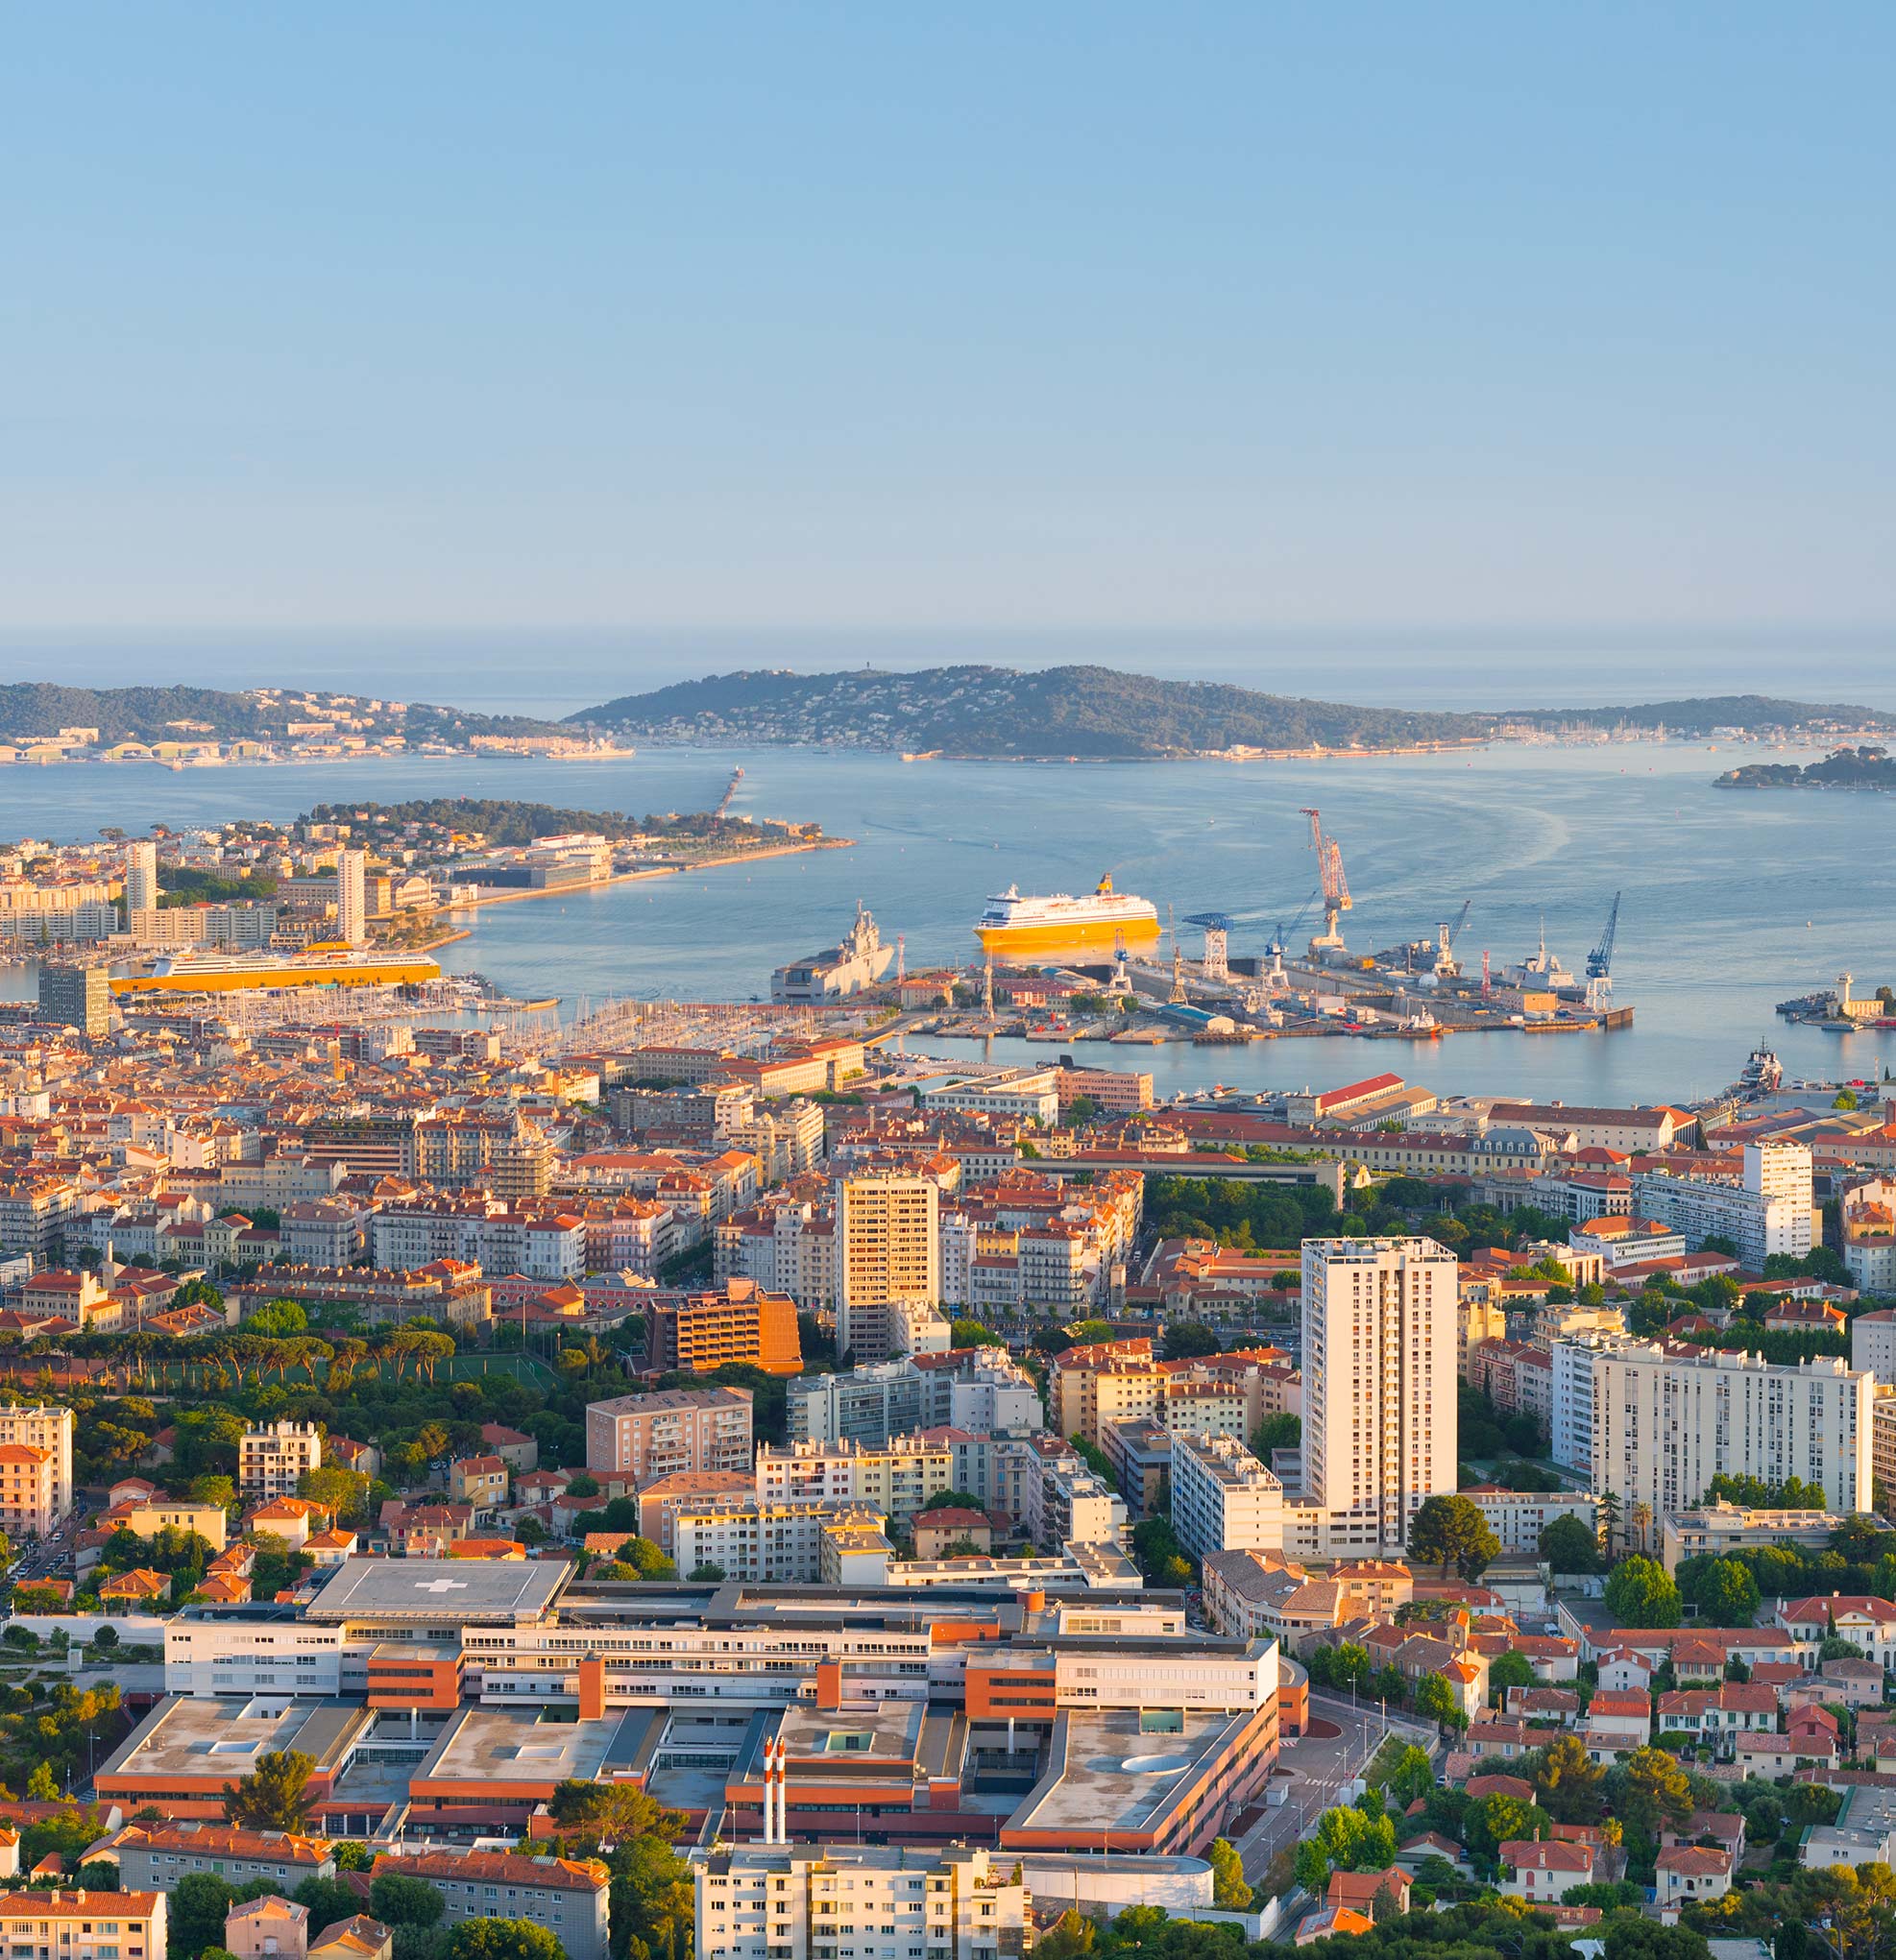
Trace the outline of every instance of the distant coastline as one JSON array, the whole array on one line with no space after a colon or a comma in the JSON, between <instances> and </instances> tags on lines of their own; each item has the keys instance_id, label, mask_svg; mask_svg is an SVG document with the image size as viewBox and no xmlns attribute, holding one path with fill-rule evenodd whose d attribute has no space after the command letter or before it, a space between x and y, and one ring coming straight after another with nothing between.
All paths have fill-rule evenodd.
<instances>
[{"instance_id":1,"label":"distant coastline","mask_svg":"<svg viewBox=\"0 0 1896 1960\"><path fill-rule=\"evenodd\" d=\"M1204 760L1259 762L1463 753L1494 742L1550 743L1714 738L1742 741L1839 740L1896 731L1896 717L1857 705L1811 703L1759 695L1712 696L1619 706L1463 712L1372 708L1219 685L1168 681L1094 666L1018 670L989 666L954 666L895 672L864 668L835 672L739 671L618 698L567 717L567 724L595 735L673 746L779 746L896 754L910 760L1057 762Z\"/></svg>"}]
</instances>

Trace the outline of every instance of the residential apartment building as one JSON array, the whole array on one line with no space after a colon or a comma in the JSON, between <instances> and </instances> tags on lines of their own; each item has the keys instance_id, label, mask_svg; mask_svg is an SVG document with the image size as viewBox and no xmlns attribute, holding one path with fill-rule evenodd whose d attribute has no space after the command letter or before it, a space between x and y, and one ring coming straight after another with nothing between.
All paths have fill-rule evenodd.
<instances>
[{"instance_id":1,"label":"residential apartment building","mask_svg":"<svg viewBox=\"0 0 1896 1960\"><path fill-rule=\"evenodd\" d=\"M1659 1172L1639 1172L1632 1178L1635 1212L1679 1230L1690 1250L1715 1236L1731 1240L1744 1268L1757 1273L1772 1253L1802 1257L1812 1249L1814 1210L1811 1151L1806 1146L1792 1143L1767 1142L1745 1144L1740 1184Z\"/></svg>"},{"instance_id":2,"label":"residential apartment building","mask_svg":"<svg viewBox=\"0 0 1896 1960\"><path fill-rule=\"evenodd\" d=\"M1716 1474L1750 1475L1771 1486L1792 1476L1823 1488L1829 1509L1841 1514L1871 1508L1874 1381L1834 1358L1787 1366L1769 1364L1755 1355L1719 1350L1682 1352L1650 1343L1626 1341L1600 1347L1592 1356L1593 1409L1591 1468L1595 1489L1615 1492L1626 1506L1647 1503L1655 1517L1695 1507Z\"/></svg>"},{"instance_id":3,"label":"residential apartment building","mask_svg":"<svg viewBox=\"0 0 1896 1960\"><path fill-rule=\"evenodd\" d=\"M888 1358L891 1340L884 1308L893 1301L912 1301L933 1306L941 1297L938 1228L938 1188L933 1177L864 1174L841 1177L836 1182L835 1237L837 1340L839 1353L863 1362Z\"/></svg>"},{"instance_id":4,"label":"residential apartment building","mask_svg":"<svg viewBox=\"0 0 1896 1960\"><path fill-rule=\"evenodd\" d=\"M912 1432L945 1426L983 1435L1039 1430L1045 1421L1041 1400L1032 1378L999 1348L980 1347L862 1366L846 1373L800 1378L788 1384L788 1434L791 1442L881 1444Z\"/></svg>"},{"instance_id":5,"label":"residential apartment building","mask_svg":"<svg viewBox=\"0 0 1896 1960\"><path fill-rule=\"evenodd\" d=\"M822 1574L824 1538L833 1527L850 1534L868 1534L878 1541L885 1563L892 1549L883 1536L885 1518L875 1508L817 1499L714 1498L679 1504L672 1516L673 1558L685 1578L714 1566L727 1579L761 1584L816 1584Z\"/></svg>"},{"instance_id":6,"label":"residential apartment building","mask_svg":"<svg viewBox=\"0 0 1896 1960\"><path fill-rule=\"evenodd\" d=\"M42 1954L48 1960L164 1960L168 1943L167 1896L160 1890L89 1891L84 1888L0 1893L0 1937L11 1954Z\"/></svg>"},{"instance_id":7,"label":"residential apartment building","mask_svg":"<svg viewBox=\"0 0 1896 1960\"><path fill-rule=\"evenodd\" d=\"M54 1452L44 1447L22 1443L0 1443L0 1530L14 1546L30 1538L50 1537L61 1516L55 1498L56 1469Z\"/></svg>"},{"instance_id":8,"label":"residential apartment building","mask_svg":"<svg viewBox=\"0 0 1896 1960\"><path fill-rule=\"evenodd\" d=\"M917 1437L897 1440L884 1445L799 1443L782 1451L764 1444L757 1449L754 1474L757 1496L773 1500L811 1499L867 1507L903 1525L935 1497L955 1488L956 1453L946 1442L936 1443Z\"/></svg>"},{"instance_id":9,"label":"residential apartment building","mask_svg":"<svg viewBox=\"0 0 1896 1960\"><path fill-rule=\"evenodd\" d=\"M690 1294L656 1294L641 1301L646 1320L646 1365L652 1370L666 1372L683 1369L708 1371L735 1364L750 1365L773 1374L796 1375L802 1365L796 1303L786 1294L766 1292L750 1279L728 1279L720 1290Z\"/></svg>"},{"instance_id":10,"label":"residential apartment building","mask_svg":"<svg viewBox=\"0 0 1896 1960\"><path fill-rule=\"evenodd\" d=\"M322 1467L322 1435L316 1424L283 1420L246 1432L240 1440L238 1488L242 1497L268 1499L296 1495L302 1475Z\"/></svg>"},{"instance_id":11,"label":"residential apartment building","mask_svg":"<svg viewBox=\"0 0 1896 1960\"><path fill-rule=\"evenodd\" d=\"M1283 1543L1284 1492L1281 1484L1243 1443L1228 1436L1193 1435L1176 1429L1171 1436L1171 1520L1175 1534L1190 1555L1201 1561L1213 1553L1233 1550L1280 1550Z\"/></svg>"},{"instance_id":12,"label":"residential apartment building","mask_svg":"<svg viewBox=\"0 0 1896 1960\"><path fill-rule=\"evenodd\" d=\"M1699 1557L1723 1558L1742 1550L1784 1543L1819 1553L1829 1546L1832 1534L1848 1520L1822 1510L1762 1509L1717 1502L1665 1515L1661 1527L1660 1557L1667 1572L1674 1573L1683 1561Z\"/></svg>"},{"instance_id":13,"label":"residential apartment building","mask_svg":"<svg viewBox=\"0 0 1896 1960\"><path fill-rule=\"evenodd\" d=\"M747 1390L724 1387L702 1390L674 1390L629 1395L589 1405L586 1414L587 1469L596 1476L613 1476L641 1486L678 1472L749 1470L752 1464L752 1397Z\"/></svg>"},{"instance_id":14,"label":"residential apartment building","mask_svg":"<svg viewBox=\"0 0 1896 1960\"><path fill-rule=\"evenodd\" d=\"M1310 1239L1302 1246L1302 1506L1349 1519L1367 1546L1371 1528L1382 1546L1403 1546L1412 1515L1426 1497L1457 1488L1457 1260L1427 1238L1405 1239Z\"/></svg>"},{"instance_id":15,"label":"residential apartment building","mask_svg":"<svg viewBox=\"0 0 1896 1960\"><path fill-rule=\"evenodd\" d=\"M288 1893L308 1878L333 1879L336 1870L331 1847L322 1837L280 1830L260 1830L220 1822L127 1824L105 1839L95 1856L106 1853L117 1869L121 1886L130 1892L150 1889L168 1892L192 1872L212 1872L237 1888L262 1879Z\"/></svg>"},{"instance_id":16,"label":"residential apartment building","mask_svg":"<svg viewBox=\"0 0 1896 1960\"><path fill-rule=\"evenodd\" d=\"M352 946L364 945L367 939L366 854L358 849L344 848L337 853L334 891L337 937Z\"/></svg>"},{"instance_id":17,"label":"residential apartment building","mask_svg":"<svg viewBox=\"0 0 1896 1960\"><path fill-rule=\"evenodd\" d=\"M916 1955L926 1960L1010 1960L1025 1950L1029 1935L1029 1901L1016 1860L977 1848L829 1844L818 1847L767 1842L699 1852L693 1857L698 1953L707 1960L833 1960L839 1952L879 1956Z\"/></svg>"},{"instance_id":18,"label":"residential apartment building","mask_svg":"<svg viewBox=\"0 0 1896 1960\"><path fill-rule=\"evenodd\" d=\"M425 1880L443 1896L443 1925L450 1929L474 1919L522 1919L550 1931L570 1960L609 1960L609 1877L605 1865L596 1861L505 1852L435 1848L394 1855L377 1855L371 1876L390 1872Z\"/></svg>"},{"instance_id":19,"label":"residential apartment building","mask_svg":"<svg viewBox=\"0 0 1896 1960\"><path fill-rule=\"evenodd\" d=\"M46 1453L50 1461L48 1497L54 1521L62 1520L74 1507L73 1452L76 1419L73 1410L61 1405L0 1407L0 1445L18 1445Z\"/></svg>"},{"instance_id":20,"label":"residential apartment building","mask_svg":"<svg viewBox=\"0 0 1896 1960\"><path fill-rule=\"evenodd\" d=\"M1852 1368L1873 1375L1880 1387L1896 1388L1896 1310L1881 1309L1856 1316L1850 1323Z\"/></svg>"}]
</instances>

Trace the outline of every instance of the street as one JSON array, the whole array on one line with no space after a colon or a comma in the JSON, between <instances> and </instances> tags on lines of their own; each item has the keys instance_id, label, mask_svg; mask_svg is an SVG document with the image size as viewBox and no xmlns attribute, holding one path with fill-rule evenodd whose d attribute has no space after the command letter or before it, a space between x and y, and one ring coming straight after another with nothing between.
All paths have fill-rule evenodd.
<instances>
[{"instance_id":1,"label":"street","mask_svg":"<svg viewBox=\"0 0 1896 1960\"><path fill-rule=\"evenodd\" d=\"M1257 1881L1278 1851L1306 1837L1315 1819L1335 1801L1336 1792L1360 1774L1376 1750L1384 1732L1383 1720L1376 1704L1353 1706L1349 1699L1312 1693L1310 1710L1312 1725L1328 1724L1341 1731L1336 1736L1302 1736L1282 1744L1277 1768L1292 1772L1288 1798L1282 1805L1267 1809L1263 1818L1236 1843L1248 1877Z\"/></svg>"}]
</instances>

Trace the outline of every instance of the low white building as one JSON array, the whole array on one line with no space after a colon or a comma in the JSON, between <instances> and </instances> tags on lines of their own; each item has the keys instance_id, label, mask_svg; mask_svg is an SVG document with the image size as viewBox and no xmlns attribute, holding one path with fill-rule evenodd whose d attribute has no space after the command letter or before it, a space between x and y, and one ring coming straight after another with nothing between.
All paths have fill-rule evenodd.
<instances>
[{"instance_id":1,"label":"low white building","mask_svg":"<svg viewBox=\"0 0 1896 1960\"><path fill-rule=\"evenodd\" d=\"M1251 1450L1235 1438L1171 1432L1171 1521L1179 1543L1199 1561L1215 1553L1235 1550L1282 1550L1284 1528L1284 1494L1282 1485Z\"/></svg>"},{"instance_id":2,"label":"low white building","mask_svg":"<svg viewBox=\"0 0 1896 1960\"><path fill-rule=\"evenodd\" d=\"M697 1954L704 1960L812 1960L839 1951L888 1960L913 1951L935 1960L994 1960L1023 1952L1029 1932L1029 1900L1015 1856L958 1846L809 1846L768 1842L693 1853Z\"/></svg>"}]
</instances>

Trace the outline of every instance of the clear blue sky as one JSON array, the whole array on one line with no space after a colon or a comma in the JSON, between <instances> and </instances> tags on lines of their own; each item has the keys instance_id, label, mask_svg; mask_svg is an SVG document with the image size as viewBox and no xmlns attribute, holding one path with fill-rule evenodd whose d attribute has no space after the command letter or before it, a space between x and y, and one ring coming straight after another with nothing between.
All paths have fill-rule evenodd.
<instances>
[{"instance_id":1,"label":"clear blue sky","mask_svg":"<svg viewBox=\"0 0 1896 1960\"><path fill-rule=\"evenodd\" d=\"M1891 75L1896 12L1885 6L514 6L35 7L12 14L0 90L0 631L233 625L1482 627L1883 627L1895 618Z\"/></svg>"}]
</instances>

